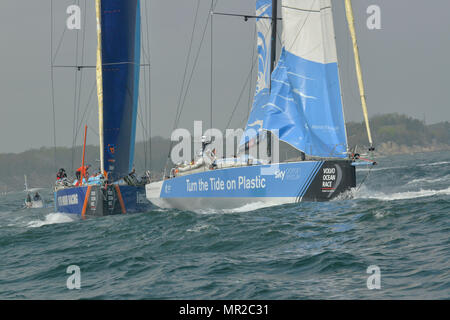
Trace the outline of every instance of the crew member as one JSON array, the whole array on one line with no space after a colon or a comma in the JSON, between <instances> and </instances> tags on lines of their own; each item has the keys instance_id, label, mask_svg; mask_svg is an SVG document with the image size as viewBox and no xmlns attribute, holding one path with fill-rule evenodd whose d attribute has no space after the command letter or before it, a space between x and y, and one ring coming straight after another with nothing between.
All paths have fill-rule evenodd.
<instances>
[{"instance_id":1,"label":"crew member","mask_svg":"<svg viewBox=\"0 0 450 320\"><path fill-rule=\"evenodd\" d=\"M87 177L89 175L87 170L91 167L90 165L86 165L86 166L78 168L76 171L76 176L77 180L80 180L81 178L81 174L84 168L84 172Z\"/></svg>"},{"instance_id":2,"label":"crew member","mask_svg":"<svg viewBox=\"0 0 450 320\"><path fill-rule=\"evenodd\" d=\"M60 168L57 174L57 180L61 180L62 179L67 178L67 173L66 175L65 169L61 168L61 170Z\"/></svg>"}]
</instances>

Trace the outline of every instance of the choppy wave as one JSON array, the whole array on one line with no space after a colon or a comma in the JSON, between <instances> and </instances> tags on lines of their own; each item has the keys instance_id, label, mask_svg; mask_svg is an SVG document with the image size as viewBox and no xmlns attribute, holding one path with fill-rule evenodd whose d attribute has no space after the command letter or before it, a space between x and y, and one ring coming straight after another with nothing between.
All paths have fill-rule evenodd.
<instances>
[{"instance_id":1,"label":"choppy wave","mask_svg":"<svg viewBox=\"0 0 450 320\"><path fill-rule=\"evenodd\" d=\"M224 210L224 213L236 213L249 212L265 208L278 205L277 203L267 202L254 202L256 203L247 204L241 207L233 209L230 209Z\"/></svg>"},{"instance_id":2,"label":"choppy wave","mask_svg":"<svg viewBox=\"0 0 450 320\"><path fill-rule=\"evenodd\" d=\"M355 192L354 197L356 199L376 199L386 201L401 200L418 198L429 197L439 195L450 195L450 187L446 189L435 190L431 189L422 189L418 191L411 191L397 192L389 194L377 191L372 191L365 189L362 191Z\"/></svg>"},{"instance_id":3,"label":"choppy wave","mask_svg":"<svg viewBox=\"0 0 450 320\"><path fill-rule=\"evenodd\" d=\"M416 156L409 155L385 157L369 176L366 171L358 175L358 187L364 179L362 187L352 191L353 198L342 197L331 202L319 203L308 202L267 207L276 204L263 202L246 205L236 209L196 213L169 209L156 209L146 213L89 219L75 223L79 218L54 212L53 208L23 209L23 193L0 198L0 270L7 280L0 291L0 299L251 299L448 299L450 290L450 244L448 235L450 222L450 174L448 167L450 152ZM66 290L67 266L75 264L81 268L82 290ZM380 266L382 290L367 290L367 268L372 265ZM52 198L49 190L49 204Z\"/></svg>"},{"instance_id":4,"label":"choppy wave","mask_svg":"<svg viewBox=\"0 0 450 320\"><path fill-rule=\"evenodd\" d=\"M423 164L419 164L417 165L421 167L432 166L439 166L447 164L450 164L450 161L440 161L439 162L427 163Z\"/></svg>"},{"instance_id":5,"label":"choppy wave","mask_svg":"<svg viewBox=\"0 0 450 320\"><path fill-rule=\"evenodd\" d=\"M255 211L257 210L275 206L280 204L279 203L271 202L265 202L261 201L259 202L255 202L243 205L243 206L231 209L220 209L222 210L211 209L195 210L196 213L201 214L215 214L219 213L223 214L234 213L242 213Z\"/></svg>"},{"instance_id":6,"label":"choppy wave","mask_svg":"<svg viewBox=\"0 0 450 320\"><path fill-rule=\"evenodd\" d=\"M368 171L375 171L373 172L380 171L391 170L398 169L402 169L409 168L406 166L396 166L392 167L378 167L362 168L358 168L358 171L363 171L361 172Z\"/></svg>"},{"instance_id":7,"label":"choppy wave","mask_svg":"<svg viewBox=\"0 0 450 320\"><path fill-rule=\"evenodd\" d=\"M430 184L443 182L448 181L450 182L450 174L442 177L436 178L428 178L430 177L414 179L410 181L407 182L408 185L425 184Z\"/></svg>"},{"instance_id":8,"label":"choppy wave","mask_svg":"<svg viewBox=\"0 0 450 320\"><path fill-rule=\"evenodd\" d=\"M65 214L61 213L50 213L46 215L44 220L36 220L30 221L27 225L28 227L33 228L37 228L41 227L45 225L57 224L64 223L72 222L75 220L74 219Z\"/></svg>"}]
</instances>

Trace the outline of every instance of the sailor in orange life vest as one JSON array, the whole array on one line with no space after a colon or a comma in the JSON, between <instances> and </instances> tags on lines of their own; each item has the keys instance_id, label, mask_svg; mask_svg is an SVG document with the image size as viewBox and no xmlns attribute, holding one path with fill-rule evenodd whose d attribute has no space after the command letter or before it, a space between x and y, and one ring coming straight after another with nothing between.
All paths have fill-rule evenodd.
<instances>
[{"instance_id":1,"label":"sailor in orange life vest","mask_svg":"<svg viewBox=\"0 0 450 320\"><path fill-rule=\"evenodd\" d=\"M78 185L83 182L80 181L81 178L81 174L83 170L83 167L81 167L76 170L76 177L78 181L77 184ZM88 165L84 166L84 168L85 177L86 179L89 175L87 171L91 166L92 165Z\"/></svg>"}]
</instances>

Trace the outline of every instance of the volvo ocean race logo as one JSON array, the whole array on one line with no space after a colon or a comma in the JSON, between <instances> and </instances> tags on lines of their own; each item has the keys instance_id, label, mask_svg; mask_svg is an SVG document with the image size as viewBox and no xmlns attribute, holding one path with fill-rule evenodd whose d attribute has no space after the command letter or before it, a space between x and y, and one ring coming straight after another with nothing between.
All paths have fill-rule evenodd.
<instances>
[{"instance_id":1,"label":"volvo ocean race logo","mask_svg":"<svg viewBox=\"0 0 450 320\"><path fill-rule=\"evenodd\" d=\"M326 167L322 169L322 184L321 188L322 192L326 192L329 193L328 197L331 197L332 195L336 190L339 186L342 180L342 170L339 165L336 164L332 167Z\"/></svg>"}]
</instances>

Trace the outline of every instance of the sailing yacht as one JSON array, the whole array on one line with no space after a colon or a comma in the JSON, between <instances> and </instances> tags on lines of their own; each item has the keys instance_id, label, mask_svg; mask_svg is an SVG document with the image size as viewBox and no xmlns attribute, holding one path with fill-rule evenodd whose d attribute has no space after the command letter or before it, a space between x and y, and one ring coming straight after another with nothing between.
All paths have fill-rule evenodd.
<instances>
[{"instance_id":1,"label":"sailing yacht","mask_svg":"<svg viewBox=\"0 0 450 320\"><path fill-rule=\"evenodd\" d=\"M267 206L308 201L325 201L348 195L350 190L356 186L356 166L376 164L370 161L363 161L356 155L350 152L348 147L341 94L331 0L281 0L281 19L283 24L282 45L278 60L276 50L278 11L278 0L258 0L256 4L256 19L258 39L258 76L253 105L240 145L240 154L231 159L214 159L211 150L203 150L194 163L177 165L164 180L146 184L146 195L148 200L160 207L192 210L211 209L232 209L258 203ZM276 140L284 142L302 153L298 159L282 162L276 161L273 154L277 152L273 147ZM360 79L361 75L350 0L346 0L347 15L355 50L355 60ZM263 145L268 147L267 158L252 157L251 149ZM369 136L370 150L374 150L370 133L370 127L366 116L366 124ZM364 88L360 80L361 97L364 98ZM365 115L367 115L365 99L362 103Z\"/></svg>"},{"instance_id":2,"label":"sailing yacht","mask_svg":"<svg viewBox=\"0 0 450 320\"><path fill-rule=\"evenodd\" d=\"M83 162L79 180L76 184L68 183L66 179L59 180L55 187L55 208L57 212L76 214L82 217L121 214L146 211L151 205L145 198L145 187L146 179L139 180L135 177L133 168L138 100L140 65L140 34L140 5L139 0L96 0L97 40L97 61L96 70L98 105L100 156L100 173L94 177L88 177Z\"/></svg>"}]
</instances>

